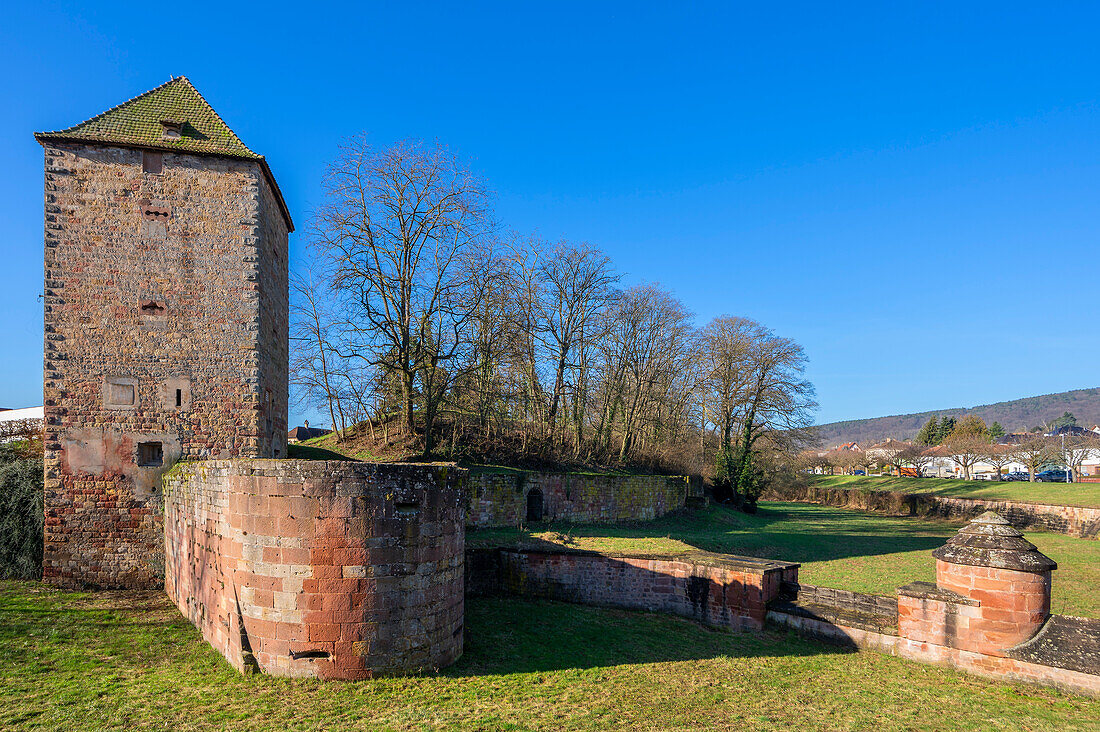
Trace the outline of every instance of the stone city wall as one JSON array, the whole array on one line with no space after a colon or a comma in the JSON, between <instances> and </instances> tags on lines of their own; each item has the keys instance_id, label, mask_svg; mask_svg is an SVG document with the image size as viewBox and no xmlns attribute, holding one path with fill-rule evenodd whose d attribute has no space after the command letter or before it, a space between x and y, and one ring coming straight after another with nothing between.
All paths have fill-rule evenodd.
<instances>
[{"instance_id":1,"label":"stone city wall","mask_svg":"<svg viewBox=\"0 0 1100 732\"><path fill-rule=\"evenodd\" d=\"M1078 693L1100 696L1100 620L1049 615L1054 562L1040 553L1001 517L988 512L961 529L958 535L932 554L936 559L936 583L914 582L898 589L896 597L885 597L785 583L780 598L768 606L767 621L804 635L851 647L881 652L920 662L943 665L995 679L1043 684Z\"/></svg>"},{"instance_id":2,"label":"stone city wall","mask_svg":"<svg viewBox=\"0 0 1100 732\"><path fill-rule=\"evenodd\" d=\"M735 630L762 628L768 602L777 597L783 581L797 578L797 564L702 552L679 555L613 554L540 547L526 548L477 549L467 554L473 569L467 583L472 593L483 594L498 591L511 594L595 605L665 612L691 618L712 626Z\"/></svg>"},{"instance_id":3,"label":"stone city wall","mask_svg":"<svg viewBox=\"0 0 1100 732\"><path fill-rule=\"evenodd\" d=\"M45 417L45 579L64 586L159 587L163 581L160 474L177 459L285 454L286 376L286 224L279 210L266 201L274 196L258 162L163 152L159 172L145 172L141 149L53 142L45 147L44 413ZM261 300L266 296L268 315L260 315Z\"/></svg>"},{"instance_id":4,"label":"stone city wall","mask_svg":"<svg viewBox=\"0 0 1100 732\"><path fill-rule=\"evenodd\" d=\"M1017 529L1041 529L1083 538L1097 538L1100 534L1100 508L1065 506L1017 501L949 497L923 493L908 493L889 491L866 491L858 489L826 488L812 485L770 486L761 497L767 500L806 502L900 515L935 517L950 519L968 519L987 511L994 511L1006 518Z\"/></svg>"},{"instance_id":5,"label":"stone city wall","mask_svg":"<svg viewBox=\"0 0 1100 732\"><path fill-rule=\"evenodd\" d=\"M201 630L203 637L239 670L257 670L279 676L311 676L329 679L359 679L381 674L399 674L445 667L461 656L463 639L464 470L452 466L254 459L182 462L164 477L166 590L181 611Z\"/></svg>"},{"instance_id":6,"label":"stone city wall","mask_svg":"<svg viewBox=\"0 0 1100 732\"><path fill-rule=\"evenodd\" d=\"M470 479L470 504L467 524L472 527L518 526L530 521L562 521L580 523L607 523L650 520L684 507L689 488L689 478L682 476L641 475L617 475L511 471L502 473L473 473Z\"/></svg>"}]
</instances>

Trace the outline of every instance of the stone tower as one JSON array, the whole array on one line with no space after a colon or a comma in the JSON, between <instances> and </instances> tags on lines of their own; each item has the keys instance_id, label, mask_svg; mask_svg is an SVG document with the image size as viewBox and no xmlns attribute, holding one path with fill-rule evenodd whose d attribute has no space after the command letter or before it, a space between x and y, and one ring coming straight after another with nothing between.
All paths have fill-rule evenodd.
<instances>
[{"instance_id":1,"label":"stone tower","mask_svg":"<svg viewBox=\"0 0 1100 732\"><path fill-rule=\"evenodd\" d=\"M69 129L35 134L45 153L44 394L46 440L44 577L62 586L155 587L163 583L163 529L160 475L180 458L277 457L286 455L288 380L288 235L294 225L266 160L245 146L185 77L178 77Z\"/></svg>"}]
</instances>

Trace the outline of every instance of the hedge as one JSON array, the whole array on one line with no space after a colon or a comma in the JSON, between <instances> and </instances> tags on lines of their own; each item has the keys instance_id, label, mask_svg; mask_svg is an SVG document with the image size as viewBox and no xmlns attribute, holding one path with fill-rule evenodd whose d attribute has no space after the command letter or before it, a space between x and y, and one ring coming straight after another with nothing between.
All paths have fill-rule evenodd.
<instances>
[{"instance_id":1,"label":"hedge","mask_svg":"<svg viewBox=\"0 0 1100 732\"><path fill-rule=\"evenodd\" d=\"M0 577L11 579L39 579L42 573L43 533L44 518L43 507L43 462L41 457L25 457L8 445L0 445Z\"/></svg>"}]
</instances>

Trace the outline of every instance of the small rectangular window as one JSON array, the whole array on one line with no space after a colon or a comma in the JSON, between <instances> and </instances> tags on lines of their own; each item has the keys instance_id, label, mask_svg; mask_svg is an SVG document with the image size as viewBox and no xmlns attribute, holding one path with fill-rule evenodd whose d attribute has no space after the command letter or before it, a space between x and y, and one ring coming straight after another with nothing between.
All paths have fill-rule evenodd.
<instances>
[{"instance_id":1,"label":"small rectangular window","mask_svg":"<svg viewBox=\"0 0 1100 732\"><path fill-rule=\"evenodd\" d=\"M158 174L162 173L163 163L163 154L158 152L142 151L142 164L144 173L154 174Z\"/></svg>"},{"instance_id":2,"label":"small rectangular window","mask_svg":"<svg viewBox=\"0 0 1100 732\"><path fill-rule=\"evenodd\" d=\"M146 442L138 444L138 466L160 466L163 462L163 447L161 442Z\"/></svg>"},{"instance_id":3,"label":"small rectangular window","mask_svg":"<svg viewBox=\"0 0 1100 732\"><path fill-rule=\"evenodd\" d=\"M175 407L182 407L182 389L177 388L175 391Z\"/></svg>"}]
</instances>

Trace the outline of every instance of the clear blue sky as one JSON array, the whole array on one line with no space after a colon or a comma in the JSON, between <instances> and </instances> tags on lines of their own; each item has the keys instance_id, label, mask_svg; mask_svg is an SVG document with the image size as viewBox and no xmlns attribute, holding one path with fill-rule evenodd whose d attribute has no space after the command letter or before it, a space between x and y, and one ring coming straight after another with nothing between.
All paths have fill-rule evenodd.
<instances>
[{"instance_id":1,"label":"clear blue sky","mask_svg":"<svg viewBox=\"0 0 1100 732\"><path fill-rule=\"evenodd\" d=\"M187 75L247 144L268 157L301 230L318 200L319 178L341 137L366 129L381 144L407 136L438 138L472 159L496 190L499 219L518 230L590 242L605 249L630 282L656 281L673 290L703 321L722 312L752 317L805 346L824 421L981 403L1100 384L1098 239L1100 235L1100 12L1095 4L999 3L883 4L600 3L267 3L236 10L231 3L167 5L12 3L0 23L0 218L3 222L1 407L41 404L42 159L31 132L69 126L179 74Z\"/></svg>"}]
</instances>

